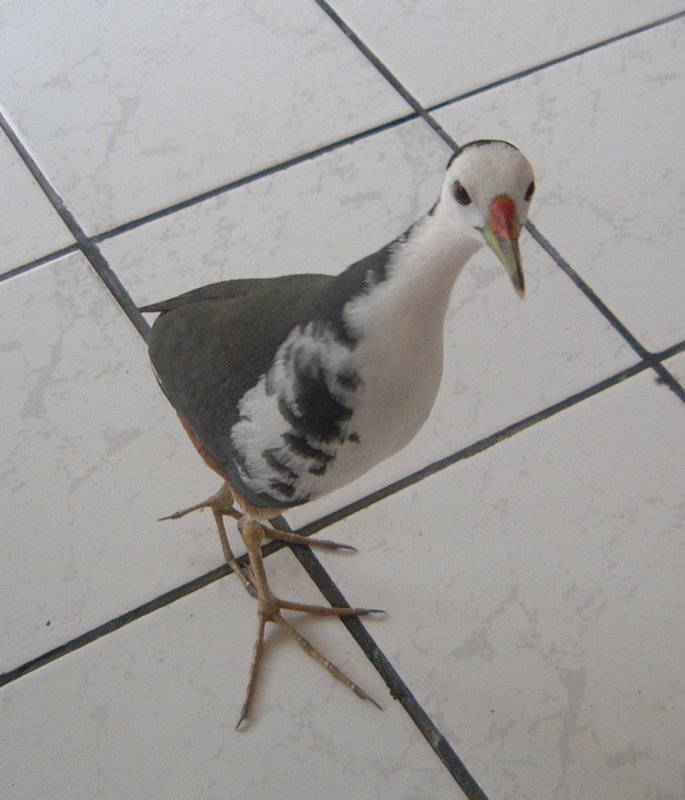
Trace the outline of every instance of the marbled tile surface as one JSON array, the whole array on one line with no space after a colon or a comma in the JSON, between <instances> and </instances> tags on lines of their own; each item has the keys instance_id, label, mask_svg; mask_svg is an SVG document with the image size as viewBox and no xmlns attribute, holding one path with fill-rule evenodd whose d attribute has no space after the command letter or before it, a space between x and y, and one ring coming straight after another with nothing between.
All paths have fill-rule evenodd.
<instances>
[{"instance_id":1,"label":"marbled tile surface","mask_svg":"<svg viewBox=\"0 0 685 800\"><path fill-rule=\"evenodd\" d=\"M198 7L194 0L136 2L72 0L60 4L31 0L4 4L2 14L11 36L6 39L0 59L0 95L3 107L32 146L32 153L89 232L97 232L369 127L409 113L410 109L311 0L256 0L229 3L211 0Z\"/></svg>"},{"instance_id":2,"label":"marbled tile surface","mask_svg":"<svg viewBox=\"0 0 685 800\"><path fill-rule=\"evenodd\" d=\"M370 3L365 0L331 0L331 4L403 83L426 106L442 102L587 47L683 9L678 0L652 0L648 3L637 0L577 0L573 3L551 2L542 7L533 0L521 0L513 6L506 0L489 1L486 9L476 0L455 3L450 0L423 0L419 2L391 0L381 3Z\"/></svg>"},{"instance_id":3,"label":"marbled tile surface","mask_svg":"<svg viewBox=\"0 0 685 800\"><path fill-rule=\"evenodd\" d=\"M683 643L685 387L683 146L684 10L670 0L532 4L426 2L331 0L256 2L8 0L0 4L0 115L61 199L52 205L4 133L0 139L0 546L0 797L15 800L70 798L371 798L496 800L678 800L685 797ZM359 700L306 657L280 632L271 629L251 726L236 733L256 626L255 606L233 575L218 579L223 560L209 512L162 523L156 519L213 493L219 481L200 461L153 377L134 306L225 278L337 271L396 237L433 204L450 149L439 128L460 142L488 135L517 142L535 165L538 188L530 217L549 247L524 234L522 244L528 291L521 303L492 253L479 252L457 282L446 319L444 380L432 416L411 445L355 483L287 516L294 528L334 515L322 535L351 543L361 552L320 555L326 572L307 572L287 549L265 559L270 580L280 596L314 603L338 588L350 603L384 607L389 614L363 622L370 640L355 640L338 621L291 616L300 631L381 703L383 712ZM77 246L60 217L68 212L89 238ZM663 383L644 351L653 351L673 378ZM233 526L229 534L238 554L245 550ZM357 35L383 69L354 43Z\"/></svg>"},{"instance_id":4,"label":"marbled tile surface","mask_svg":"<svg viewBox=\"0 0 685 800\"><path fill-rule=\"evenodd\" d=\"M66 228L4 134L0 132L0 211L0 274L31 261L73 244L73 240Z\"/></svg>"},{"instance_id":5,"label":"marbled tile surface","mask_svg":"<svg viewBox=\"0 0 685 800\"><path fill-rule=\"evenodd\" d=\"M5 797L153 797L328 797L371 796L387 800L455 796L454 782L445 770L436 767L435 755L400 707L387 696L384 685L341 626L330 620L309 620L299 628L382 702L382 712L350 694L298 651L297 645L274 634L267 643L275 658L265 664L252 726L239 733L234 730L240 711L254 631L253 605L234 575L133 624L6 688L1 698L0 748L14 753L11 763L4 763L0 781ZM274 585L303 599L321 600L294 557L282 552L268 559Z\"/></svg>"},{"instance_id":6,"label":"marbled tile surface","mask_svg":"<svg viewBox=\"0 0 685 800\"><path fill-rule=\"evenodd\" d=\"M683 788L682 756L685 751L685 679L680 621L685 610L685 585L682 579L685 514L682 479L685 425L682 403L647 371L467 461L462 462L423 482L329 528L327 534L361 548L363 560L322 558L334 578L358 602L383 603L391 616L373 635L477 774L490 797L571 798L681 797Z\"/></svg>"},{"instance_id":7,"label":"marbled tile surface","mask_svg":"<svg viewBox=\"0 0 685 800\"><path fill-rule=\"evenodd\" d=\"M0 671L8 670L218 565L222 559L218 541L200 515L174 523L158 523L156 518L186 504L185 492L205 492L201 464L151 375L142 341L82 257L74 254L0 284L1 371L3 476L0 492L3 511L3 553L0 581L6 601L0 605Z\"/></svg>"}]
</instances>

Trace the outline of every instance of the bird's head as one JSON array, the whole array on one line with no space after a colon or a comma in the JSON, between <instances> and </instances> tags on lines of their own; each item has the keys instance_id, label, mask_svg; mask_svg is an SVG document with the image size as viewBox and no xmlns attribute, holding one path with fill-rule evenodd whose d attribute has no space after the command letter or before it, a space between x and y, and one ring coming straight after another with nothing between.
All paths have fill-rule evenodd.
<instances>
[{"instance_id":1,"label":"bird's head","mask_svg":"<svg viewBox=\"0 0 685 800\"><path fill-rule=\"evenodd\" d=\"M524 296L524 280L518 243L520 231L526 221L530 203L535 187L532 166L517 148L507 142L496 140L478 140L465 145L453 155L448 165L440 201L458 225L462 234L471 236L481 244L485 241L502 263L519 295Z\"/></svg>"}]
</instances>

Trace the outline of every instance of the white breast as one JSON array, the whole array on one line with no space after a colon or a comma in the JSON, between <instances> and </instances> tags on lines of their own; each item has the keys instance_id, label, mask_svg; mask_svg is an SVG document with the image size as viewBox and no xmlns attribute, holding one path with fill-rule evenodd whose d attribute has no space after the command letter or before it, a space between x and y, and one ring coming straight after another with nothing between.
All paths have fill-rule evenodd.
<instances>
[{"instance_id":1,"label":"white breast","mask_svg":"<svg viewBox=\"0 0 685 800\"><path fill-rule=\"evenodd\" d=\"M424 313L425 309L417 308L416 301L382 303L383 298L362 298L349 309L347 316L351 319L370 312L361 305L379 305L373 323L367 326L364 336L354 351L354 359L364 387L363 399L355 411L354 423L360 439L364 444L364 457L368 468L401 449L414 437L429 415L440 385L443 361L443 327L444 309L432 308L432 313ZM376 287L374 294L397 291L393 286Z\"/></svg>"},{"instance_id":2,"label":"white breast","mask_svg":"<svg viewBox=\"0 0 685 800\"><path fill-rule=\"evenodd\" d=\"M232 428L231 438L242 459L241 478L256 491L269 491L279 496L274 483L286 481L297 493L283 496L284 504L307 498L314 499L347 484L408 444L428 418L440 385L443 359L443 325L451 290L460 269L478 245L451 242L448 232L443 235L449 247L428 247L422 230L413 231L411 242L400 248L388 267L386 281L368 285L366 292L348 302L343 311L343 323L356 344L351 348L337 340L334 332L319 324L296 329L278 351L274 367L241 399L240 410L243 419ZM279 409L278 398L291 396L292 369L288 359L294 357L288 343L294 336L299 351L326 365L325 378L329 391L353 414L339 426L341 435L325 443L307 440L307 444L326 454L326 470L313 471L307 458L282 446L292 428ZM358 376L358 385L351 389L339 381L340 372ZM264 454L278 447L279 468ZM428 233L439 240L442 230L425 226Z\"/></svg>"}]
</instances>

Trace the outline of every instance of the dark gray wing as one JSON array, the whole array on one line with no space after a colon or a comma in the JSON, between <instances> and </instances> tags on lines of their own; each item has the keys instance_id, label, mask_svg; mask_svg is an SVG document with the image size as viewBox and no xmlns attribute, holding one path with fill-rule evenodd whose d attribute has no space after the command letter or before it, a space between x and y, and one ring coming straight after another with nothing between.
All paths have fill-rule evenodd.
<instances>
[{"instance_id":1,"label":"dark gray wing","mask_svg":"<svg viewBox=\"0 0 685 800\"><path fill-rule=\"evenodd\" d=\"M233 281L202 288L173 299L145 308L162 311L153 326L148 340L149 352L159 383L170 402L202 442L208 452L220 462L236 487L244 491L247 499L259 506L274 506L273 497L257 495L242 485L236 466L239 456L231 445L230 431L239 418L238 405L245 392L254 386L269 368L279 347L294 328L307 323L312 317L327 315L325 290L334 279L330 276L312 275L296 275L251 283Z\"/></svg>"},{"instance_id":2,"label":"dark gray wing","mask_svg":"<svg viewBox=\"0 0 685 800\"><path fill-rule=\"evenodd\" d=\"M208 452L219 461L237 486L245 489L245 497L256 505L273 505L273 498L256 496L244 486L237 473L236 462L240 460L231 443L230 430L239 419L238 406L242 398L271 367L277 350L295 328L313 322L321 322L351 348L356 343L345 329L342 319L342 310L349 299L363 291L368 281L376 282L385 278L386 249L364 259L336 277L315 274L284 276L278 278L227 281L200 288L171 299L146 306L140 310L161 312L153 326L148 340L149 352L158 380L169 401L203 443ZM320 425L326 390L303 373L300 411L316 404L312 412ZM331 413L341 411L331 407Z\"/></svg>"},{"instance_id":3,"label":"dark gray wing","mask_svg":"<svg viewBox=\"0 0 685 800\"><path fill-rule=\"evenodd\" d=\"M163 311L153 325L148 341L149 353L159 381L169 400L206 443L214 438L213 433L221 419L221 426L230 425L237 419L237 405L242 397L268 369L278 348L295 327L310 320L320 303L319 297L332 277L319 275L296 275L260 281L255 291L236 293L236 284L249 282L231 281L202 288L145 308Z\"/></svg>"},{"instance_id":4,"label":"dark gray wing","mask_svg":"<svg viewBox=\"0 0 685 800\"><path fill-rule=\"evenodd\" d=\"M265 278L263 279L239 279L214 283L192 290L172 298L147 305L138 309L143 312L156 312L169 311L204 300L217 299L229 299L243 297L260 291L268 287L276 279Z\"/></svg>"}]
</instances>

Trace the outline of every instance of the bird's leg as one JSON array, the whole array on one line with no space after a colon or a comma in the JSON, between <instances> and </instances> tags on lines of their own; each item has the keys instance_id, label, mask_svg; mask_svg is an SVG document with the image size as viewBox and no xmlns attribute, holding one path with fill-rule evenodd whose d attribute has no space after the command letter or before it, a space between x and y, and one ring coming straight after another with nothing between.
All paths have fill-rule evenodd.
<instances>
[{"instance_id":1,"label":"bird's leg","mask_svg":"<svg viewBox=\"0 0 685 800\"><path fill-rule=\"evenodd\" d=\"M221 488L213 495L198 503L167 516L160 518L160 520L173 520L178 519L191 512L205 508L210 508L213 514L225 560L232 569L239 577L248 593L256 598L257 594L249 568L242 566L236 559L230 546L223 516L230 516L238 521L242 517L241 513L235 508L233 495L226 481Z\"/></svg>"},{"instance_id":2,"label":"bird's leg","mask_svg":"<svg viewBox=\"0 0 685 800\"><path fill-rule=\"evenodd\" d=\"M247 719L253 697L264 649L264 635L266 623L273 622L285 630L300 646L305 652L359 697L369 701L380 708L377 702L317 650L313 645L282 617L280 609L290 609L325 616L363 615L381 611L377 609L355 608L337 608L312 605L281 600L274 595L269 586L266 576L261 549L261 545L265 534L264 528L248 516L243 516L238 526L245 543L249 557L257 592L258 604L258 630L255 642L246 694L237 728Z\"/></svg>"}]
</instances>

